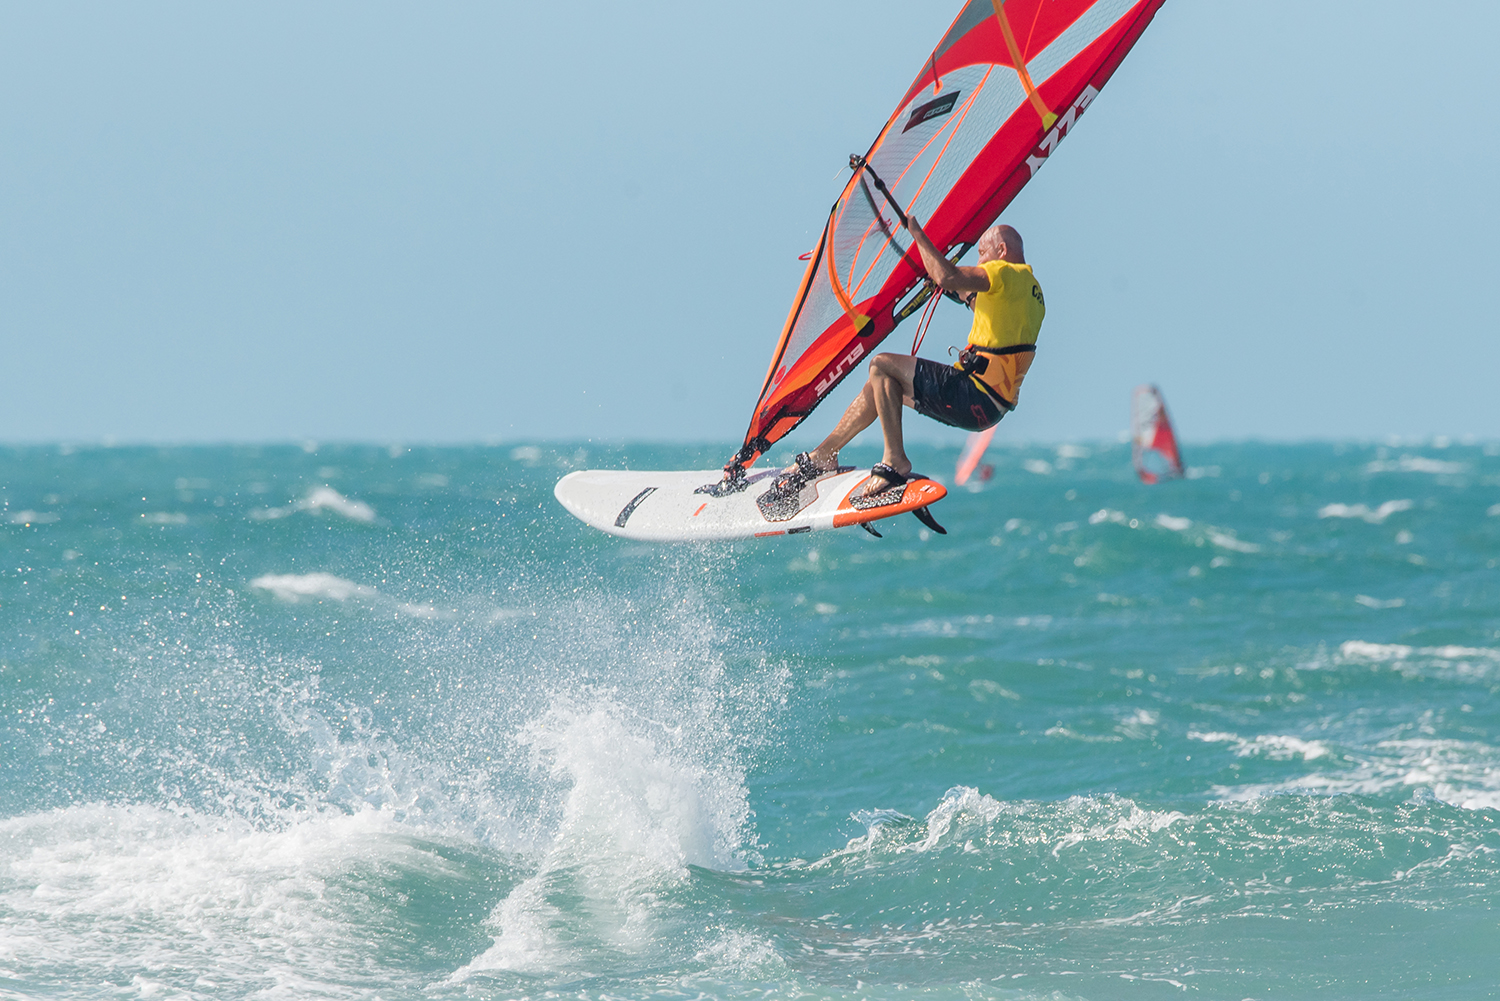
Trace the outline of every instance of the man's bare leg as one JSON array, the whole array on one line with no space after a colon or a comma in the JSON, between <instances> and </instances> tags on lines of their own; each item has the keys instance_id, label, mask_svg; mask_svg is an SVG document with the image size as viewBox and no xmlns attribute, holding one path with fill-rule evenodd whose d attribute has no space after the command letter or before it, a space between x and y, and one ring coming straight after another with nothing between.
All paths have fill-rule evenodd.
<instances>
[{"instance_id":1,"label":"man's bare leg","mask_svg":"<svg viewBox=\"0 0 1500 1001\"><path fill-rule=\"evenodd\" d=\"M829 436L807 455L823 470L836 467L839 451L859 433L880 418L885 443L883 461L904 475L911 471L911 462L905 454L900 407L911 402L916 359L912 356L883 353L871 360L869 377L861 392L851 403Z\"/></svg>"}]
</instances>

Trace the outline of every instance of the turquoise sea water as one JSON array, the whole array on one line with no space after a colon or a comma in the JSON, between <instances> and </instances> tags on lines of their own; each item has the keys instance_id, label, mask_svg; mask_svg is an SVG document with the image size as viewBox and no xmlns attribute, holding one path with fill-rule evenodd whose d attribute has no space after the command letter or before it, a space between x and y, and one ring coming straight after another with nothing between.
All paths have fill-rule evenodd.
<instances>
[{"instance_id":1,"label":"turquoise sea water","mask_svg":"<svg viewBox=\"0 0 1500 1001\"><path fill-rule=\"evenodd\" d=\"M994 479L936 505L946 538L903 516L878 541L855 529L705 548L632 544L585 529L551 498L555 479L578 467L692 468L718 465L731 448L509 443L499 448L7 448L0 465L0 996L34 998L1471 998L1496 996L1500 967L1500 446L1434 443L1192 447L1193 479L1148 488L1134 480L1124 445L994 448ZM919 469L950 477L958 443L914 451Z\"/></svg>"}]
</instances>

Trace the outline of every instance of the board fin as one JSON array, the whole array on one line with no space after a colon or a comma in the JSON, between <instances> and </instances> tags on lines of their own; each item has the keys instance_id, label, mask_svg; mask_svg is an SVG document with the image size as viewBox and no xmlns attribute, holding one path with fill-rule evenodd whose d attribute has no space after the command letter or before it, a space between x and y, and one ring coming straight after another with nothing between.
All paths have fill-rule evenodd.
<instances>
[{"instance_id":1,"label":"board fin","mask_svg":"<svg viewBox=\"0 0 1500 1001\"><path fill-rule=\"evenodd\" d=\"M911 513L921 522L936 533L944 535L948 534L946 529L938 523L927 507L914 508Z\"/></svg>"}]
</instances>

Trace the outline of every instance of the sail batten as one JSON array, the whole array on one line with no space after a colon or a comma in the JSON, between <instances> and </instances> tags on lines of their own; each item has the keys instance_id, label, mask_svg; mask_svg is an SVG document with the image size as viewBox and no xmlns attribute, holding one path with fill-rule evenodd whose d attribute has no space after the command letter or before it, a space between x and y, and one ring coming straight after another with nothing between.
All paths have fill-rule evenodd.
<instances>
[{"instance_id":1,"label":"sail batten","mask_svg":"<svg viewBox=\"0 0 1500 1001\"><path fill-rule=\"evenodd\" d=\"M899 221L871 189L875 177L884 178L892 204L917 217L942 253L974 242L1052 154L1148 24L1164 0L969 0L917 73L914 81L863 158L852 158L853 171L833 207L784 326L742 446L731 464L745 467L808 416L834 387L858 367L911 311L912 290L927 278L913 250L898 238Z\"/></svg>"}]
</instances>

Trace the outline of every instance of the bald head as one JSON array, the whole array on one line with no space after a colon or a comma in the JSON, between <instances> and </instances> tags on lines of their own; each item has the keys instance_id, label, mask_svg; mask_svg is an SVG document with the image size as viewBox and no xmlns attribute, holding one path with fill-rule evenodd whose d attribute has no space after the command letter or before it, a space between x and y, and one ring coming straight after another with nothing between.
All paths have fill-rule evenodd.
<instances>
[{"instance_id":1,"label":"bald head","mask_svg":"<svg viewBox=\"0 0 1500 1001\"><path fill-rule=\"evenodd\" d=\"M998 224L987 229L977 243L979 261L1000 260L1018 264L1025 264L1023 241L1019 233L1010 225Z\"/></svg>"}]
</instances>

